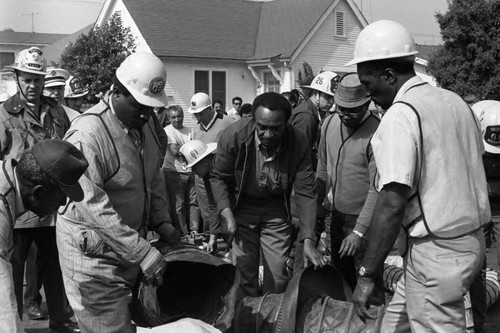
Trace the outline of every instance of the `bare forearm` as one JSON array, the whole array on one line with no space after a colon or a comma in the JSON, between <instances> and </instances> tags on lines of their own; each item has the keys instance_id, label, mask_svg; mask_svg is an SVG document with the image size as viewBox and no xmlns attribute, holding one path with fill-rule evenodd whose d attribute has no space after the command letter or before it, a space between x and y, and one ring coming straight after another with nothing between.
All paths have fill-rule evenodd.
<instances>
[{"instance_id":1,"label":"bare forearm","mask_svg":"<svg viewBox=\"0 0 500 333\"><path fill-rule=\"evenodd\" d=\"M379 195L370 227L368 247L363 262L363 266L368 274L373 274L382 268L384 260L392 248L399 233L404 216L406 205L406 201L410 188L403 185L395 184L383 188Z\"/></svg>"}]
</instances>

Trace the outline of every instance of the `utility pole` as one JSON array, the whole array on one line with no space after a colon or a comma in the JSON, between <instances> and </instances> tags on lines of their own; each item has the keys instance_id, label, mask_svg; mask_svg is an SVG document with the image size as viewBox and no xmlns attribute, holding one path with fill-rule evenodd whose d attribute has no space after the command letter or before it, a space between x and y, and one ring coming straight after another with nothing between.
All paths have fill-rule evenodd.
<instances>
[{"instance_id":1,"label":"utility pole","mask_svg":"<svg viewBox=\"0 0 500 333\"><path fill-rule=\"evenodd\" d=\"M36 32L34 30L34 17L35 15L39 15L41 13L37 13L31 12L30 14L26 13L20 15L25 16L31 16L31 21L32 33Z\"/></svg>"}]
</instances>

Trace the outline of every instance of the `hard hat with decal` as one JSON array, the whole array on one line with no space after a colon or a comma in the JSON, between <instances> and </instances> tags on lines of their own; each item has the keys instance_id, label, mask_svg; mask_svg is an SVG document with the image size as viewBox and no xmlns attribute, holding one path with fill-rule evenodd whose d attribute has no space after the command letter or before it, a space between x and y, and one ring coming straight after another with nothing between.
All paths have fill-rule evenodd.
<instances>
[{"instance_id":1,"label":"hard hat with decal","mask_svg":"<svg viewBox=\"0 0 500 333\"><path fill-rule=\"evenodd\" d=\"M47 73L44 78L44 86L45 88L61 86L65 86L66 82L70 76L68 72L66 70L59 68L51 67L47 67Z\"/></svg>"},{"instance_id":2,"label":"hard hat with decal","mask_svg":"<svg viewBox=\"0 0 500 333\"><path fill-rule=\"evenodd\" d=\"M89 93L89 89L84 89L84 87L80 79L76 77L72 76L70 76L67 80L65 84L65 88L64 95L65 98L77 98L85 96Z\"/></svg>"},{"instance_id":3,"label":"hard hat with decal","mask_svg":"<svg viewBox=\"0 0 500 333\"><path fill-rule=\"evenodd\" d=\"M474 104L472 108L474 112L478 118L480 122L481 128L481 133L483 140L486 152L496 154L500 154L500 101L490 100L485 100Z\"/></svg>"},{"instance_id":4,"label":"hard hat with decal","mask_svg":"<svg viewBox=\"0 0 500 333\"><path fill-rule=\"evenodd\" d=\"M206 144L201 141L197 140L193 140L186 143L180 148L180 152L185 158L188 164L186 167L190 168L207 156L215 151L217 147L217 143L210 143Z\"/></svg>"},{"instance_id":5,"label":"hard hat with decal","mask_svg":"<svg viewBox=\"0 0 500 333\"><path fill-rule=\"evenodd\" d=\"M408 58L408 61L414 61L414 56L418 53L413 37L405 27L396 22L388 20L379 20L368 25L361 31L356 40L354 52L354 58L345 65L348 66L368 61L397 58Z\"/></svg>"},{"instance_id":6,"label":"hard hat with decal","mask_svg":"<svg viewBox=\"0 0 500 333\"><path fill-rule=\"evenodd\" d=\"M15 63L5 67L7 68L18 71L35 74L43 75L47 74L45 70L46 65L46 61L42 51L37 47L34 46L23 50L17 55Z\"/></svg>"},{"instance_id":7,"label":"hard hat with decal","mask_svg":"<svg viewBox=\"0 0 500 333\"><path fill-rule=\"evenodd\" d=\"M204 110L209 107L211 107L211 100L209 96L205 93L200 92L193 95L190 102L190 107L189 105L188 111L193 114L202 112Z\"/></svg>"},{"instance_id":8,"label":"hard hat with decal","mask_svg":"<svg viewBox=\"0 0 500 333\"><path fill-rule=\"evenodd\" d=\"M162 61L153 54L144 52L136 52L128 56L120 65L116 71L116 77L140 104L152 107L162 107L166 105L167 101L164 89L166 82L166 70Z\"/></svg>"},{"instance_id":9,"label":"hard hat with decal","mask_svg":"<svg viewBox=\"0 0 500 333\"><path fill-rule=\"evenodd\" d=\"M302 87L316 90L327 94L331 96L335 96L334 95L340 76L334 72L330 71L325 71L318 74L313 80L310 85L304 86Z\"/></svg>"}]
</instances>

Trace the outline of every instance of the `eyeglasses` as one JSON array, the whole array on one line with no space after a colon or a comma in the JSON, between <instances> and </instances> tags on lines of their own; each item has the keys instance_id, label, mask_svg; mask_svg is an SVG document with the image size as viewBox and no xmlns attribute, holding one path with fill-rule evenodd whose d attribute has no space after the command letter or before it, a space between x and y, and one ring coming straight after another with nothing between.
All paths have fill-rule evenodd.
<instances>
[{"instance_id":1,"label":"eyeglasses","mask_svg":"<svg viewBox=\"0 0 500 333\"><path fill-rule=\"evenodd\" d=\"M359 117L364 115L366 110L365 110L361 112L353 112L341 111L337 109L337 110L333 111L340 116L347 116L351 118L354 118Z\"/></svg>"},{"instance_id":2,"label":"eyeglasses","mask_svg":"<svg viewBox=\"0 0 500 333\"><path fill-rule=\"evenodd\" d=\"M241 105L243 103L232 103L235 105Z\"/></svg>"}]
</instances>

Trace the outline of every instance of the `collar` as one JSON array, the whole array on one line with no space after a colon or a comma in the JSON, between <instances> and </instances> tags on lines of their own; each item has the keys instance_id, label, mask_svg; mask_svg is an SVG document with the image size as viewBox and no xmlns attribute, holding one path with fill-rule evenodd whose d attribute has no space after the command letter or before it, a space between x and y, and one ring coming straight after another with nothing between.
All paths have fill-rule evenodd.
<instances>
[{"instance_id":1,"label":"collar","mask_svg":"<svg viewBox=\"0 0 500 333\"><path fill-rule=\"evenodd\" d=\"M260 152L266 157L266 161L268 160L270 161L274 159L277 156L281 149L281 140L278 146L274 152L272 156L268 156L266 147L263 145L257 135L257 133L258 132L254 131L254 135L255 145L257 151Z\"/></svg>"},{"instance_id":2,"label":"collar","mask_svg":"<svg viewBox=\"0 0 500 333\"><path fill-rule=\"evenodd\" d=\"M16 170L17 166L14 166L13 170L14 176L15 194L16 206L16 210L15 215L16 213L16 218L24 213L26 210L23 203L20 190L20 185L17 174Z\"/></svg>"},{"instance_id":3,"label":"collar","mask_svg":"<svg viewBox=\"0 0 500 333\"><path fill-rule=\"evenodd\" d=\"M212 119L207 125L207 126L204 125L200 122L199 122L201 126L202 126L205 131L208 131L216 120L216 119L218 115L218 113L214 111L214 115Z\"/></svg>"},{"instance_id":4,"label":"collar","mask_svg":"<svg viewBox=\"0 0 500 333\"><path fill-rule=\"evenodd\" d=\"M419 76L414 76L403 84L398 91L394 99L393 104L398 101L402 99L403 95L411 88L415 86L424 82Z\"/></svg>"},{"instance_id":5,"label":"collar","mask_svg":"<svg viewBox=\"0 0 500 333\"><path fill-rule=\"evenodd\" d=\"M118 117L115 110L113 106L113 100L111 96L109 96L108 104L113 115L116 119L116 120L120 127L124 130L125 134L128 134L129 130L129 128L124 125Z\"/></svg>"}]
</instances>

